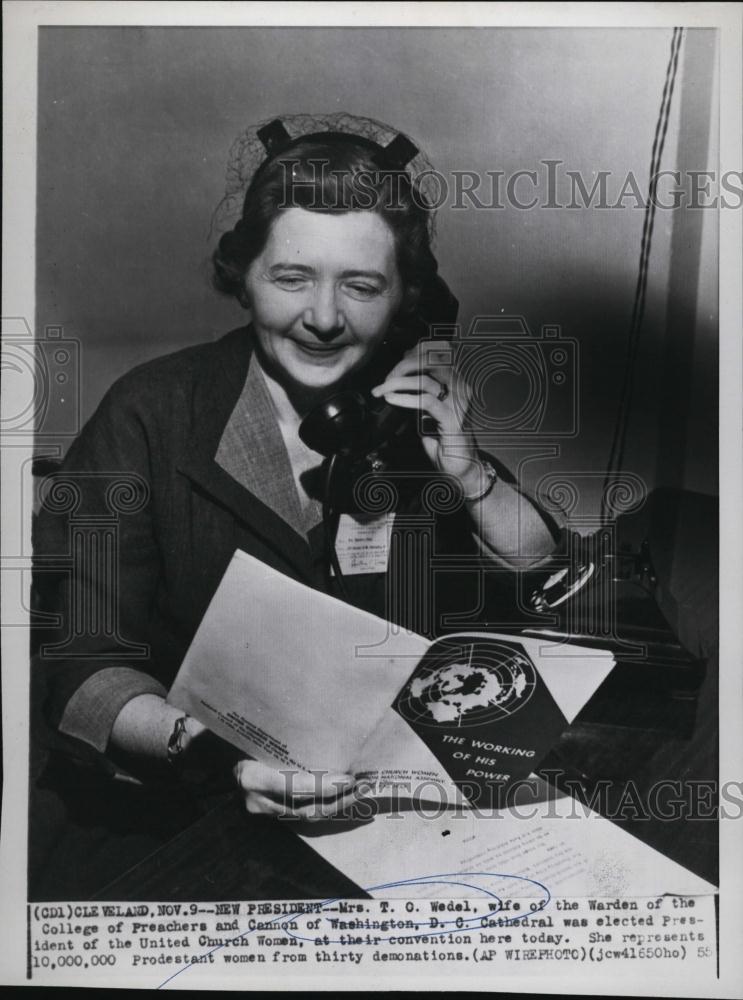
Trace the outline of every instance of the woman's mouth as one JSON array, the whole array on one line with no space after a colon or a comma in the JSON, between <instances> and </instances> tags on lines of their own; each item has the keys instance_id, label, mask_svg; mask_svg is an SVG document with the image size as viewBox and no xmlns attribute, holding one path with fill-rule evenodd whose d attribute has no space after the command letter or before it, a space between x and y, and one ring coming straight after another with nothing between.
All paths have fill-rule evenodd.
<instances>
[{"instance_id":1,"label":"woman's mouth","mask_svg":"<svg viewBox=\"0 0 743 1000\"><path fill-rule=\"evenodd\" d=\"M298 341L294 341L295 346L304 354L314 358L333 358L340 354L348 345L341 343L323 344L318 342L314 343L309 343Z\"/></svg>"}]
</instances>

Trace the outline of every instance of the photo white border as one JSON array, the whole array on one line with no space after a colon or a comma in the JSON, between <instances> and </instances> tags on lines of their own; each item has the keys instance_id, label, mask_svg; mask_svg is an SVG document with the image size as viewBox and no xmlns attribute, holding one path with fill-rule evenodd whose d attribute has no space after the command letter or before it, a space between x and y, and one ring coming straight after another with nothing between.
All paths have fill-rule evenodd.
<instances>
[{"instance_id":1,"label":"photo white border","mask_svg":"<svg viewBox=\"0 0 743 1000\"><path fill-rule=\"evenodd\" d=\"M3 224L3 317L23 315L34 329L34 301L37 79L37 26L72 25L399 26L651 27L709 27L719 29L721 97L720 171L741 170L743 142L741 119L743 8L740 4L700 3L524 3L366 3L292 3L29 2L7 0L3 6L4 111ZM720 670L720 781L743 781L743 626L743 551L741 523L743 508L743 436L741 432L741 406L743 290L741 286L743 210L720 212ZM5 766L2 838L0 842L0 925L4 929L0 954L0 982L24 983L26 874L25 867L27 824L28 767L21 766L28 754L28 678L12 665L28 661L27 630L13 627L2 632L3 747ZM721 821L720 980L711 983L707 997L735 997L743 993L743 821ZM535 980L521 977L498 980L498 991L592 993L596 987L574 977ZM15 550L15 518L4 502L0 515L3 565L8 565ZM3 499L17 495L16 448L2 451ZM640 976L621 978L616 993L643 992L647 980ZM2 608L12 607L17 597L3 572ZM656 995L698 996L679 981ZM26 521L21 552L30 552L30 518ZM3 412L13 412L14 400L4 393ZM417 987L424 987L426 978L417 973Z\"/></svg>"}]
</instances>

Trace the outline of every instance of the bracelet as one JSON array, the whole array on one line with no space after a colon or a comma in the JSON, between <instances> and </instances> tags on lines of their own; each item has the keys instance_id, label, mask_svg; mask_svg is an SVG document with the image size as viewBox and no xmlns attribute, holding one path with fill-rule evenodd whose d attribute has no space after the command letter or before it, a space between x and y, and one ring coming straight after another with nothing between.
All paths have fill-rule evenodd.
<instances>
[{"instance_id":1,"label":"bracelet","mask_svg":"<svg viewBox=\"0 0 743 1000\"><path fill-rule=\"evenodd\" d=\"M476 495L471 497L465 496L464 499L466 503L472 503L480 501L489 495L498 479L495 468L489 460L485 459L480 461L481 468L486 474L488 481L483 491Z\"/></svg>"},{"instance_id":2,"label":"bracelet","mask_svg":"<svg viewBox=\"0 0 743 1000\"><path fill-rule=\"evenodd\" d=\"M169 764L175 766L180 756L185 749L185 745L184 740L187 734L186 727L186 720L189 716L185 715L175 719L174 726L167 745L167 759Z\"/></svg>"}]
</instances>

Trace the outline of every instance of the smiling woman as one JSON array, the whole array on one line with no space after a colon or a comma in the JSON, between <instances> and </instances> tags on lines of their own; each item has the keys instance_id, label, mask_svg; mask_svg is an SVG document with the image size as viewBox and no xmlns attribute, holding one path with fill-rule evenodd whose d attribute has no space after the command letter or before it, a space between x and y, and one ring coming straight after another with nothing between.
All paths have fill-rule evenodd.
<instances>
[{"instance_id":1,"label":"smiling woman","mask_svg":"<svg viewBox=\"0 0 743 1000\"><path fill-rule=\"evenodd\" d=\"M517 488L496 461L480 452L468 419L468 390L446 359L447 341L428 341L430 325L451 320L452 297L439 277L431 247L432 215L413 167L420 155L410 140L368 120L328 115L311 133L291 136L278 120L250 132L239 167L246 184L240 218L222 237L214 256L215 284L250 311L250 323L217 341L170 355L135 369L115 384L70 450L59 477L81 494L77 509L95 516L107 512L115 480L133 490L133 500L119 511L115 568L84 564L71 580L37 581L43 607L60 620L60 641L49 659L40 654L47 716L62 754L92 763L114 777L173 790L190 771L199 771L203 789L230 774L249 812L310 817L319 801L338 809L353 797L354 776L295 774L288 796L283 775L262 763L225 752L198 722L164 700L202 617L236 549L242 549L283 573L431 637L481 601L455 571L445 585L421 572L423 554L430 551L431 513L435 514L438 548L458 558L484 558L498 572L535 564L552 553L560 533L551 518ZM361 566L345 583L328 571L328 480L321 475L328 453L320 436L308 445L302 422L341 391L387 408L388 442L367 439L361 449L337 448L349 458L333 506L351 534L383 511L360 504L357 483L369 469L394 469L402 483L392 515L404 512L406 538L401 559ZM56 502L47 504L38 519L38 552L66 551L70 511ZM77 628L80 612L101 600L113 612L111 628ZM445 485L454 500L442 508L425 507L432 484Z\"/></svg>"}]
</instances>

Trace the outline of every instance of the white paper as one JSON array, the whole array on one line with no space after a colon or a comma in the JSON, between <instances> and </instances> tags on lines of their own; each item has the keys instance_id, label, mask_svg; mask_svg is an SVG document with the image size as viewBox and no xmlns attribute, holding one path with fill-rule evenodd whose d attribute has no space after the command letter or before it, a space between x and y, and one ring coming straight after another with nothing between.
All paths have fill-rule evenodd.
<instances>
[{"instance_id":1,"label":"white paper","mask_svg":"<svg viewBox=\"0 0 743 1000\"><path fill-rule=\"evenodd\" d=\"M169 700L194 716L220 736L236 744L258 760L308 770L347 772L364 741L375 730L396 694L429 644L423 637L407 632L388 633L390 626L381 619L295 582L239 550L234 556L200 626L169 695Z\"/></svg>"}]
</instances>

